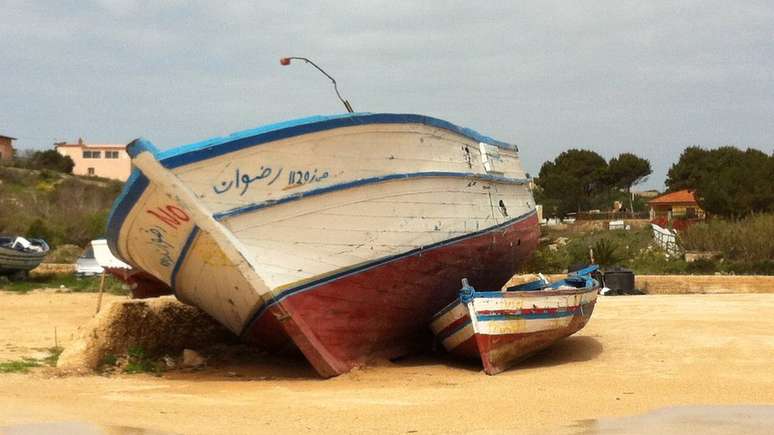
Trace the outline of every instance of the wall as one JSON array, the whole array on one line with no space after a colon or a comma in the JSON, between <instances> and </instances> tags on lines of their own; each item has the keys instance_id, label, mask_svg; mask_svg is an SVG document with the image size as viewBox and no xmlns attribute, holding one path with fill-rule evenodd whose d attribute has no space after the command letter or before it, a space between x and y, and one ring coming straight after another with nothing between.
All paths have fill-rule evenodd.
<instances>
[{"instance_id":1,"label":"wall","mask_svg":"<svg viewBox=\"0 0 774 435\"><path fill-rule=\"evenodd\" d=\"M727 293L774 293L774 276L736 275L641 275L635 277L635 287L641 289L650 294L689 294L696 293L700 294Z\"/></svg>"},{"instance_id":2,"label":"wall","mask_svg":"<svg viewBox=\"0 0 774 435\"><path fill-rule=\"evenodd\" d=\"M714 294L729 293L733 294L756 293L774 293L774 276L758 275L635 275L635 288L643 290L648 294ZM518 276L511 279L508 285L512 285L530 280L525 277ZM561 274L551 274L546 277L552 281L563 279L567 275Z\"/></svg>"},{"instance_id":3,"label":"wall","mask_svg":"<svg viewBox=\"0 0 774 435\"><path fill-rule=\"evenodd\" d=\"M0 160L11 160L13 157L13 152L12 141L8 138L4 138L0 137Z\"/></svg>"},{"instance_id":4,"label":"wall","mask_svg":"<svg viewBox=\"0 0 774 435\"><path fill-rule=\"evenodd\" d=\"M60 154L71 157L75 164L73 170L73 174L80 175L92 175L124 181L129 177L131 170L131 160L123 147L102 147L94 145L66 145L55 147ZM84 150L91 151L100 151L100 158L83 158L83 152ZM109 159L105 158L105 151L118 151L118 159ZM94 174L89 174L89 168L94 168Z\"/></svg>"}]
</instances>

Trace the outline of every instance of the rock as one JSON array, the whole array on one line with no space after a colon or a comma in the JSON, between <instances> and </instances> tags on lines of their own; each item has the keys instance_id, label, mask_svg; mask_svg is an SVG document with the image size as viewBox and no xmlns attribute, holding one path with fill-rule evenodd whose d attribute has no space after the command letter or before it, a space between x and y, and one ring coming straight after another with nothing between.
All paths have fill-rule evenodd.
<instances>
[{"instance_id":1,"label":"rock","mask_svg":"<svg viewBox=\"0 0 774 435\"><path fill-rule=\"evenodd\" d=\"M182 353L182 361L181 366L189 368L194 368L204 366L206 362L205 358L197 352L193 350L189 349L184 349Z\"/></svg>"},{"instance_id":2,"label":"rock","mask_svg":"<svg viewBox=\"0 0 774 435\"><path fill-rule=\"evenodd\" d=\"M118 301L106 307L88 323L78 330L78 338L62 352L56 367L63 369L97 369L108 357L114 359L126 354L130 347L139 348L149 357L178 353L184 349L209 347L217 343L233 343L239 341L236 336L198 308L181 303L171 296L150 299Z\"/></svg>"},{"instance_id":3,"label":"rock","mask_svg":"<svg viewBox=\"0 0 774 435\"><path fill-rule=\"evenodd\" d=\"M177 366L175 359L169 356L163 356L162 360L167 369L173 369Z\"/></svg>"}]
</instances>

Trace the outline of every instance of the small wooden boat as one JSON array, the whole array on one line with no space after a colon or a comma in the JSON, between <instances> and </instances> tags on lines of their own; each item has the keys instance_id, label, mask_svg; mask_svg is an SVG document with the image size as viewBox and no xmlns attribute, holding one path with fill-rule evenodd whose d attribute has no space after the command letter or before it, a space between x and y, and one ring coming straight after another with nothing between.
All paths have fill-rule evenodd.
<instances>
[{"instance_id":1,"label":"small wooden boat","mask_svg":"<svg viewBox=\"0 0 774 435\"><path fill-rule=\"evenodd\" d=\"M146 272L172 288L179 299L201 308L235 333L266 348L279 350L296 345L322 376L334 376L376 358L394 358L430 344L426 326L433 314L457 293L459 280L465 275L486 286L502 286L537 246L539 231L533 198L516 147L438 119L419 115L354 113L289 121L160 152L142 138L126 147L136 168L113 208L108 227L108 241L114 254L133 267Z\"/></svg>"},{"instance_id":2,"label":"small wooden boat","mask_svg":"<svg viewBox=\"0 0 774 435\"><path fill-rule=\"evenodd\" d=\"M576 332L585 326L593 311L600 286L598 281L590 276L598 267L592 266L571 274L565 279L552 283L542 279L511 288L506 291L477 291L464 279L458 298L436 314L431 323L431 328L446 350L461 357L480 359L487 374L492 375L499 373L534 353L549 346L555 342Z\"/></svg>"},{"instance_id":3,"label":"small wooden boat","mask_svg":"<svg viewBox=\"0 0 774 435\"><path fill-rule=\"evenodd\" d=\"M0 236L0 275L9 275L13 276L24 277L29 270L33 269L39 265L49 251L49 247L45 241L41 239L26 239L22 237L14 236Z\"/></svg>"}]
</instances>

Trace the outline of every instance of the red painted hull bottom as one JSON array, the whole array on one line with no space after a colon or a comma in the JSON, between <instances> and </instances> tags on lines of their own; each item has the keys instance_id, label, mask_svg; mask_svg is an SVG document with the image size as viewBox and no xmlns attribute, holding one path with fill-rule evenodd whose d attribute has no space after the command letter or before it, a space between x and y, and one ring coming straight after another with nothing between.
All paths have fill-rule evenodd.
<instances>
[{"instance_id":1,"label":"red painted hull bottom","mask_svg":"<svg viewBox=\"0 0 774 435\"><path fill-rule=\"evenodd\" d=\"M456 347L451 353L468 358L480 358L486 374L491 375L497 374L528 358L537 352L550 346L561 339L571 335L583 328L591 317L596 302L591 302L581 306L580 313L575 315L566 327L559 329L521 334L493 335L475 334L467 340Z\"/></svg>"},{"instance_id":2,"label":"red painted hull bottom","mask_svg":"<svg viewBox=\"0 0 774 435\"><path fill-rule=\"evenodd\" d=\"M291 340L322 377L336 376L376 359L399 357L431 345L432 337L428 325L433 315L457 296L462 278L468 278L480 288L499 289L537 247L539 234L537 218L535 214L492 231L391 261L320 285L287 297L274 304L250 324L243 335L249 341L277 351L288 347Z\"/></svg>"}]
</instances>

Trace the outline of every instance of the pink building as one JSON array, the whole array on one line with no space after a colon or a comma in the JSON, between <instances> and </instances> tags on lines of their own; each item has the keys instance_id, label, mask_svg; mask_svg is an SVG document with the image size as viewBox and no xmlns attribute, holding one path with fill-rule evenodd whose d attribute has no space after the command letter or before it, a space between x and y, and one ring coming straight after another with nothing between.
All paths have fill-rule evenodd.
<instances>
[{"instance_id":1,"label":"pink building","mask_svg":"<svg viewBox=\"0 0 774 435\"><path fill-rule=\"evenodd\" d=\"M74 144L60 143L55 143L55 149L61 154L65 156L69 156L75 164L73 170L73 174L79 175L96 176L124 181L129 177L131 170L131 161L125 149L125 145L117 144L86 144L84 140L79 138L78 143Z\"/></svg>"}]
</instances>

